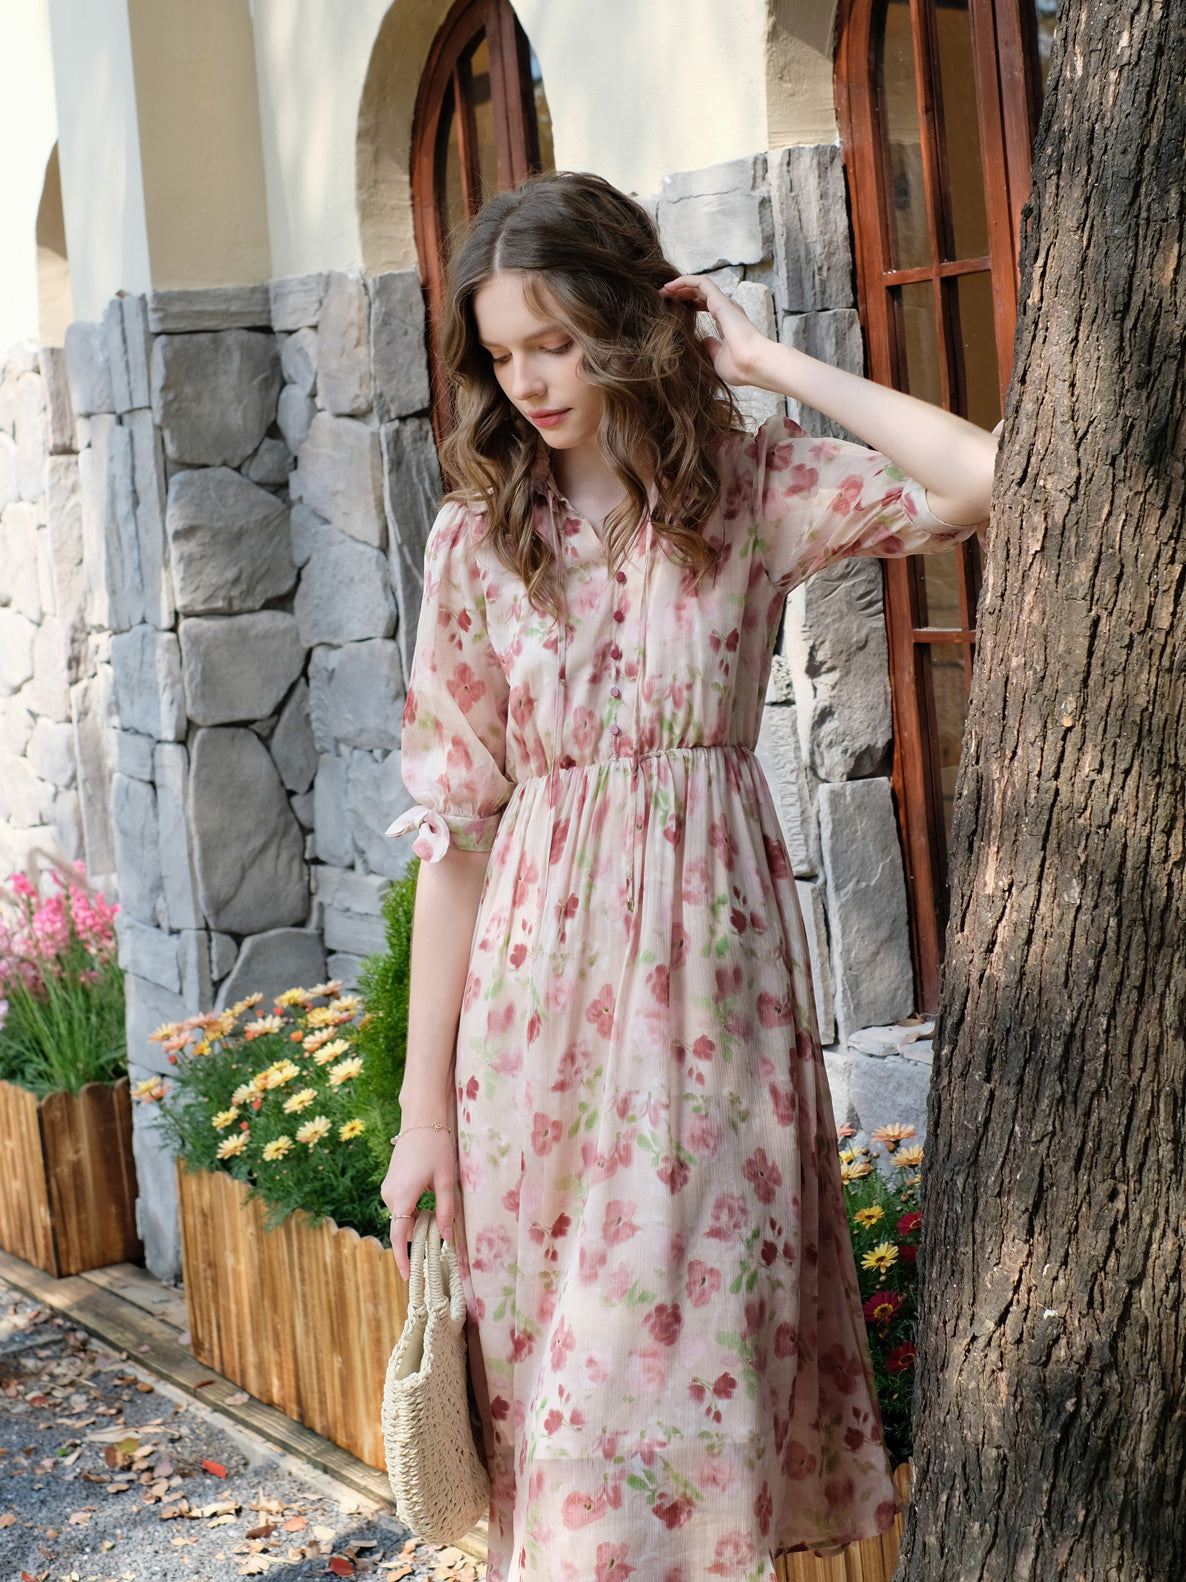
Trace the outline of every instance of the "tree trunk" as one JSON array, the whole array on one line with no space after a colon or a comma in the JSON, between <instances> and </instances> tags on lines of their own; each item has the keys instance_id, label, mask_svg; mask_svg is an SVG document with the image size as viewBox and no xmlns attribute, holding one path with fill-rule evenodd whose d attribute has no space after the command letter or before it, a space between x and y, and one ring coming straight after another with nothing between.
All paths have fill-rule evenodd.
<instances>
[{"instance_id":1,"label":"tree trunk","mask_svg":"<svg viewBox=\"0 0 1186 1582\"><path fill-rule=\"evenodd\" d=\"M1182 1251L1186 1228L1186 490L1186 290L1182 183L1186 157L1186 9L1181 0L1065 0L1038 142L1023 258L1015 369L1002 442L980 618L980 644L955 812L952 906L925 1163L915 1467L916 1498L896 1575L905 1582L1171 1582L1186 1575L1186 1327Z\"/></svg>"}]
</instances>

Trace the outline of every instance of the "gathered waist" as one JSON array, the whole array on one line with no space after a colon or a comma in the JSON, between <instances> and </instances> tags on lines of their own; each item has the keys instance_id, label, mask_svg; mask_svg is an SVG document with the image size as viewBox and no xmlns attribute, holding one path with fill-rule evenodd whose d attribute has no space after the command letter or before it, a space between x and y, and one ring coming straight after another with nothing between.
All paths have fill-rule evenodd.
<instances>
[{"instance_id":1,"label":"gathered waist","mask_svg":"<svg viewBox=\"0 0 1186 1582\"><path fill-rule=\"evenodd\" d=\"M633 772L643 766L667 760L695 759L710 756L756 758L754 749L743 743L694 744L655 749L634 755L629 754L556 766L545 773L515 781L515 792L562 777L583 775L607 769L623 769Z\"/></svg>"}]
</instances>

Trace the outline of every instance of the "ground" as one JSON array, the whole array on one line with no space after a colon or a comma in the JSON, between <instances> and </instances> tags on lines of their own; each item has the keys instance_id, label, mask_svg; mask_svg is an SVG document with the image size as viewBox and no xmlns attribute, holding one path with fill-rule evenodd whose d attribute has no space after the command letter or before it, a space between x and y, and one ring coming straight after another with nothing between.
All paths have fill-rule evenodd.
<instances>
[{"instance_id":1,"label":"ground","mask_svg":"<svg viewBox=\"0 0 1186 1582\"><path fill-rule=\"evenodd\" d=\"M459 1551L416 1544L390 1513L155 1379L125 1354L115 1354L47 1308L0 1284L0 1578L36 1582L208 1582L272 1572L282 1582L373 1573L377 1582L434 1579L438 1582L479 1582L480 1570Z\"/></svg>"}]
</instances>

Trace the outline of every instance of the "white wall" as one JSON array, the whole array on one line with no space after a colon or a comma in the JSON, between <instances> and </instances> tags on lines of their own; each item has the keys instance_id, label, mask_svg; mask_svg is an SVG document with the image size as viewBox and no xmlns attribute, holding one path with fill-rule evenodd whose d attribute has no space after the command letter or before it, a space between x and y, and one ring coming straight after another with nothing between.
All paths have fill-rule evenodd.
<instances>
[{"instance_id":1,"label":"white wall","mask_svg":"<svg viewBox=\"0 0 1186 1582\"><path fill-rule=\"evenodd\" d=\"M0 190L0 362L14 343L24 337L39 341L36 224L46 168L57 134L49 24L45 0L0 0L0 147L4 152Z\"/></svg>"},{"instance_id":2,"label":"white wall","mask_svg":"<svg viewBox=\"0 0 1186 1582\"><path fill-rule=\"evenodd\" d=\"M63 204L75 315L82 320L98 320L110 298L121 288L133 293L145 292L151 285L131 47L126 0L48 0L58 115Z\"/></svg>"}]
</instances>

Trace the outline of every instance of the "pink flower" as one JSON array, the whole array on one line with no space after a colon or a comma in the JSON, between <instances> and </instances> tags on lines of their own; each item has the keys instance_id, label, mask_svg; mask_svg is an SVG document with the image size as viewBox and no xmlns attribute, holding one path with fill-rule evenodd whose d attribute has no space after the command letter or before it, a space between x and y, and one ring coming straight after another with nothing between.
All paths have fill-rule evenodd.
<instances>
[{"instance_id":1,"label":"pink flower","mask_svg":"<svg viewBox=\"0 0 1186 1582\"><path fill-rule=\"evenodd\" d=\"M633 1220L638 1206L632 1202L621 1200L611 1200L607 1203L602 1228L602 1238L607 1247L619 1245L633 1238L638 1232L639 1228Z\"/></svg>"},{"instance_id":2,"label":"pink flower","mask_svg":"<svg viewBox=\"0 0 1186 1582\"><path fill-rule=\"evenodd\" d=\"M754 1552L752 1541L742 1532L735 1530L718 1539L714 1550L713 1561L707 1568L709 1574L729 1576L743 1572L753 1560Z\"/></svg>"},{"instance_id":3,"label":"pink flower","mask_svg":"<svg viewBox=\"0 0 1186 1582\"><path fill-rule=\"evenodd\" d=\"M714 1202L710 1226L704 1235L709 1239L717 1239L723 1241L731 1241L737 1237L746 1223L747 1217L746 1205L743 1198L736 1194L726 1192L718 1195Z\"/></svg>"},{"instance_id":4,"label":"pink flower","mask_svg":"<svg viewBox=\"0 0 1186 1582\"><path fill-rule=\"evenodd\" d=\"M563 1130L562 1122L557 1119L553 1120L541 1112L537 1112L534 1117L531 1138L533 1150L540 1157L546 1157L560 1140Z\"/></svg>"},{"instance_id":5,"label":"pink flower","mask_svg":"<svg viewBox=\"0 0 1186 1582\"><path fill-rule=\"evenodd\" d=\"M685 1290L688 1299L692 1306L699 1308L708 1304L721 1287L722 1277L720 1270L709 1266L701 1260L692 1260L688 1266Z\"/></svg>"},{"instance_id":6,"label":"pink flower","mask_svg":"<svg viewBox=\"0 0 1186 1582\"><path fill-rule=\"evenodd\" d=\"M692 1499L687 1494L678 1497L662 1492L656 1498L652 1511L654 1516L662 1522L669 1530L673 1530L687 1523L693 1515L695 1507Z\"/></svg>"},{"instance_id":7,"label":"pink flower","mask_svg":"<svg viewBox=\"0 0 1186 1582\"><path fill-rule=\"evenodd\" d=\"M782 1175L776 1164L768 1159L764 1149L758 1147L745 1162L742 1172L744 1177L753 1187L755 1195L762 1204L769 1205L774 1199L777 1189L782 1183Z\"/></svg>"},{"instance_id":8,"label":"pink flower","mask_svg":"<svg viewBox=\"0 0 1186 1582\"><path fill-rule=\"evenodd\" d=\"M605 984L586 1010L586 1019L603 1038L609 1038L612 1031L614 1015L614 997L611 985Z\"/></svg>"},{"instance_id":9,"label":"pink flower","mask_svg":"<svg viewBox=\"0 0 1186 1582\"><path fill-rule=\"evenodd\" d=\"M594 1582L622 1582L636 1569L628 1563L628 1545L603 1542L598 1545L595 1558Z\"/></svg>"},{"instance_id":10,"label":"pink flower","mask_svg":"<svg viewBox=\"0 0 1186 1582\"><path fill-rule=\"evenodd\" d=\"M682 1329L682 1314L678 1303L668 1304L658 1303L647 1315L644 1321L645 1327L656 1342L666 1346L674 1346L678 1340Z\"/></svg>"},{"instance_id":11,"label":"pink flower","mask_svg":"<svg viewBox=\"0 0 1186 1582\"><path fill-rule=\"evenodd\" d=\"M465 662L455 666L453 674L446 682L447 689L463 713L467 714L486 695L486 684L477 678L471 666Z\"/></svg>"}]
</instances>

